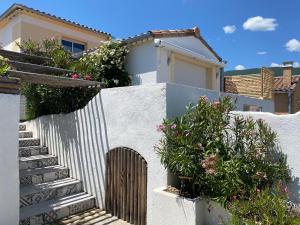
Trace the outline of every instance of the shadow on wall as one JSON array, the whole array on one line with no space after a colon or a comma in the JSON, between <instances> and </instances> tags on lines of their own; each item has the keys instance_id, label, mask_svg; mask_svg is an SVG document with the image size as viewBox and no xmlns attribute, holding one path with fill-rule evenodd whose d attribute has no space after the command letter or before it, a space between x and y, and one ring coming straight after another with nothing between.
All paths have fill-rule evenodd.
<instances>
[{"instance_id":1,"label":"shadow on wall","mask_svg":"<svg viewBox=\"0 0 300 225\"><path fill-rule=\"evenodd\" d=\"M95 195L98 207L103 207L105 202L104 195L105 173L105 154L109 149L106 128L106 124L101 96L102 95L97 95L86 107L73 113L47 116L39 118L34 121L37 129L37 136L40 137L42 144L49 148L49 153L55 155L59 156L59 164L70 168L70 176L71 176L81 180L84 186L84 190Z\"/></svg>"}]
</instances>

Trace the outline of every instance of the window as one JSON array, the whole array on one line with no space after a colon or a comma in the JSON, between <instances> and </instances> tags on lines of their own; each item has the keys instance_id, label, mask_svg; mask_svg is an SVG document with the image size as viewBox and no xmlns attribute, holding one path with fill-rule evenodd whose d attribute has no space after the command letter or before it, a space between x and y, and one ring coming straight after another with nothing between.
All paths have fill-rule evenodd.
<instances>
[{"instance_id":1,"label":"window","mask_svg":"<svg viewBox=\"0 0 300 225\"><path fill-rule=\"evenodd\" d=\"M252 105L248 105L244 104L244 111L260 112L262 111L262 107L260 106Z\"/></svg>"},{"instance_id":2,"label":"window","mask_svg":"<svg viewBox=\"0 0 300 225\"><path fill-rule=\"evenodd\" d=\"M67 51L69 51L73 53L76 53L81 52L85 50L85 46L84 44L80 44L75 42L65 40L61 40L63 41L61 42L64 47Z\"/></svg>"}]
</instances>

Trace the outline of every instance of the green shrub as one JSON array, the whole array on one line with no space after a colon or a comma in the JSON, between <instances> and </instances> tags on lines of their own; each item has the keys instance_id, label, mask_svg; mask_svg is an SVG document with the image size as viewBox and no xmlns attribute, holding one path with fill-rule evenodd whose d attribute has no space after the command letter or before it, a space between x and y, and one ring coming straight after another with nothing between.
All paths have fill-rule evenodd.
<instances>
[{"instance_id":1,"label":"green shrub","mask_svg":"<svg viewBox=\"0 0 300 225\"><path fill-rule=\"evenodd\" d=\"M8 63L8 59L7 59L0 55L0 76L3 75L5 75L8 71L10 68L9 64Z\"/></svg>"},{"instance_id":2,"label":"green shrub","mask_svg":"<svg viewBox=\"0 0 300 225\"><path fill-rule=\"evenodd\" d=\"M245 199L235 199L230 203L228 208L232 215L232 221L227 225L293 225L300 225L300 218L299 211L293 210L291 208L286 201L287 197L287 189L282 190L282 188L278 187L274 189L268 188L262 191L258 190L252 190L249 197Z\"/></svg>"},{"instance_id":3,"label":"green shrub","mask_svg":"<svg viewBox=\"0 0 300 225\"><path fill-rule=\"evenodd\" d=\"M125 69L125 58L129 51L127 46L117 41L109 41L101 46L94 52L91 54L87 54L82 57L76 65L74 69L84 75L91 75L93 80L95 80L104 83L106 87L115 87L126 86L130 85L131 80L129 75Z\"/></svg>"},{"instance_id":4,"label":"green shrub","mask_svg":"<svg viewBox=\"0 0 300 225\"><path fill-rule=\"evenodd\" d=\"M130 84L130 79L128 74L124 68L124 62L128 49L119 42L112 41L104 44L94 53L91 55L85 55L79 61L72 58L71 53L67 51L60 45L58 41L52 38L43 40L41 44L31 40L26 41L18 44L22 52L47 57L52 59L48 65L71 70L76 71L74 74L65 74L60 76L69 77L75 79L82 79L100 81L107 87L112 87L125 86ZM98 92L98 90L91 88L59 88L49 87L45 85L24 84L22 88L22 94L26 96L27 100L27 119L32 119L44 115L62 113L68 113L84 107Z\"/></svg>"},{"instance_id":5,"label":"green shrub","mask_svg":"<svg viewBox=\"0 0 300 225\"><path fill-rule=\"evenodd\" d=\"M47 65L52 66L66 69L70 69L75 61L72 58L71 53L65 50L63 46L59 44L58 40L52 38L50 39L45 39L40 43L37 42L30 39L17 44L22 52L25 53L49 58L52 60Z\"/></svg>"},{"instance_id":6,"label":"green shrub","mask_svg":"<svg viewBox=\"0 0 300 225\"><path fill-rule=\"evenodd\" d=\"M187 112L180 117L164 120L163 124L158 127L158 131L163 131L164 137L156 148L163 165L172 173L178 176L182 180L180 189L184 193L188 193L192 196L204 195L218 201L224 205L234 196L245 196L250 195L252 189L263 189L271 186L278 180L288 181L290 177L285 155L276 147L276 135L263 120L256 120L232 115L233 105L230 98L223 98L210 104L205 97L201 97L197 105L188 107Z\"/></svg>"}]
</instances>

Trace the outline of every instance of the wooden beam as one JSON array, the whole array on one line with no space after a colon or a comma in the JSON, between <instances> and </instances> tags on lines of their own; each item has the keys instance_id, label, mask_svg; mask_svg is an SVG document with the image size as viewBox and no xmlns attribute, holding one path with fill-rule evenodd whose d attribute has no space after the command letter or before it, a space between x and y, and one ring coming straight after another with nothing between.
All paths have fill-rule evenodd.
<instances>
[{"instance_id":1,"label":"wooden beam","mask_svg":"<svg viewBox=\"0 0 300 225\"><path fill-rule=\"evenodd\" d=\"M20 81L19 79L15 79L6 77L0 77L0 93L9 94L19 94L20 90Z\"/></svg>"},{"instance_id":2,"label":"wooden beam","mask_svg":"<svg viewBox=\"0 0 300 225\"><path fill-rule=\"evenodd\" d=\"M45 85L62 88L65 87L93 87L102 88L103 84L99 82L95 81L91 81L79 79L73 79L65 77L55 76L42 74L34 73L19 71L10 70L8 73L9 77L19 78L22 82L24 82L34 84L38 84Z\"/></svg>"}]
</instances>

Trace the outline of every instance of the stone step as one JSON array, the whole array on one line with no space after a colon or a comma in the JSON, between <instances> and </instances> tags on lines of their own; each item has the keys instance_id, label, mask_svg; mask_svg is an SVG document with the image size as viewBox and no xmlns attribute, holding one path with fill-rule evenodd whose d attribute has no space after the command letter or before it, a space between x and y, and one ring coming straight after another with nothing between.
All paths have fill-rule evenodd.
<instances>
[{"instance_id":1,"label":"stone step","mask_svg":"<svg viewBox=\"0 0 300 225\"><path fill-rule=\"evenodd\" d=\"M19 163L19 168L20 170L24 170L38 168L44 167L57 165L58 163L58 158L57 156L49 155L35 155L37 156L21 157L20 156Z\"/></svg>"},{"instance_id":2,"label":"stone step","mask_svg":"<svg viewBox=\"0 0 300 225\"><path fill-rule=\"evenodd\" d=\"M20 208L25 207L31 205L37 204L41 202L70 195L82 192L82 185L81 181L71 178L65 178L67 179L55 180L55 181L38 184L36 184L28 185L20 189Z\"/></svg>"},{"instance_id":3,"label":"stone step","mask_svg":"<svg viewBox=\"0 0 300 225\"><path fill-rule=\"evenodd\" d=\"M20 138L19 141L19 147L23 147L34 146L39 146L40 144L40 139L38 138Z\"/></svg>"},{"instance_id":4,"label":"stone step","mask_svg":"<svg viewBox=\"0 0 300 225\"><path fill-rule=\"evenodd\" d=\"M33 137L33 133L30 131L19 131L19 138L32 138Z\"/></svg>"},{"instance_id":5,"label":"stone step","mask_svg":"<svg viewBox=\"0 0 300 225\"><path fill-rule=\"evenodd\" d=\"M37 146L31 146L29 147L20 147L19 150L19 157L26 157L38 155L43 155L48 154L48 149L47 147Z\"/></svg>"},{"instance_id":6,"label":"stone step","mask_svg":"<svg viewBox=\"0 0 300 225\"><path fill-rule=\"evenodd\" d=\"M55 222L55 225L74 225L72 224L88 225L130 225L130 224L116 217L106 213L107 212L97 208L93 208L95 209L88 210L84 212L76 214L66 218L63 218L62 220Z\"/></svg>"},{"instance_id":7,"label":"stone step","mask_svg":"<svg viewBox=\"0 0 300 225\"><path fill-rule=\"evenodd\" d=\"M69 177L69 169L65 167L57 165L55 166L50 166L42 168L23 170L20 171L20 185L23 186L33 184L37 184L62 179Z\"/></svg>"},{"instance_id":8,"label":"stone step","mask_svg":"<svg viewBox=\"0 0 300 225\"><path fill-rule=\"evenodd\" d=\"M24 124L19 124L19 131L26 131L26 125Z\"/></svg>"},{"instance_id":9,"label":"stone step","mask_svg":"<svg viewBox=\"0 0 300 225\"><path fill-rule=\"evenodd\" d=\"M95 201L94 197L88 194L84 193L76 194L64 197L46 201L40 203L35 205L24 207L20 209L20 225L40 225L49 224L62 218L67 217L74 214L82 212L95 207Z\"/></svg>"}]
</instances>

